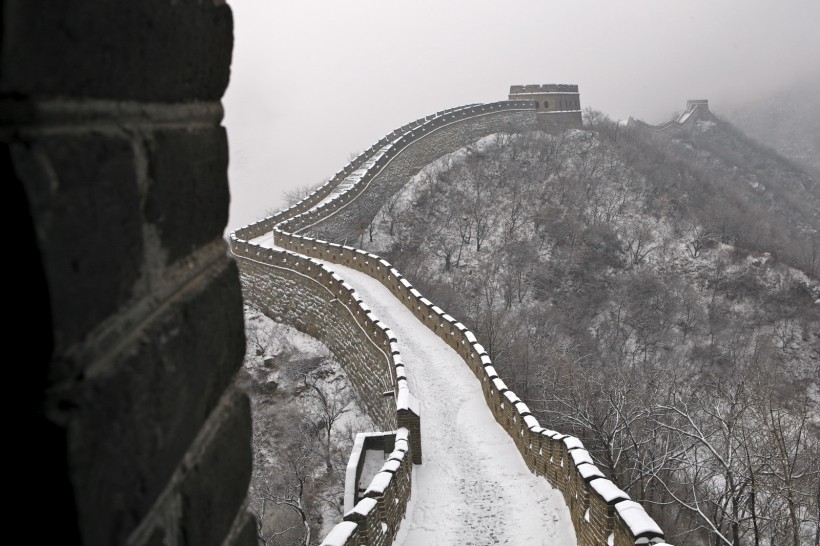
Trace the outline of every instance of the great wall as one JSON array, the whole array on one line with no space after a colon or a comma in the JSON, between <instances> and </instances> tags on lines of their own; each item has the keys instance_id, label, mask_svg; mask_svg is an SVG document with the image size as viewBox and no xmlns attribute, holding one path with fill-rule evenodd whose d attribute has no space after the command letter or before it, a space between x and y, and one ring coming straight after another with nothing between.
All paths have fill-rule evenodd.
<instances>
[{"instance_id":1,"label":"great wall","mask_svg":"<svg viewBox=\"0 0 820 546\"><path fill-rule=\"evenodd\" d=\"M392 544L402 522L411 492L412 464L423 464L419 405L408 387L407 376L414 371L403 362L395 334L372 314L369 307L348 283L317 260L340 264L366 274L384 285L418 320L457 352L479 382L487 405L498 424L506 431L535 479L543 478L562 494L568 508L579 546L631 546L637 544L664 544L664 533L644 509L603 475L579 439L543 427L497 374L487 353L472 332L417 291L395 268L378 256L343 244L370 223L386 198L400 188L425 165L446 154L495 132L581 126L577 86L513 86L509 101L448 109L400 127L376 142L298 204L231 233L230 246L239 266L244 295L272 318L290 324L324 342L342 363L368 413L384 431L396 431L392 453L363 496L322 543L327 546L363 546ZM545 102L562 93L572 97L571 112L562 111L561 121L552 126L545 119ZM268 236L278 249L260 243Z\"/></svg>"},{"instance_id":2,"label":"great wall","mask_svg":"<svg viewBox=\"0 0 820 546\"><path fill-rule=\"evenodd\" d=\"M716 121L715 117L711 112L708 105L708 100L701 99L699 100L688 100L686 108L676 119L670 120L657 125L650 124L632 117L629 118L627 124L630 127L658 132L667 132L689 128L699 121Z\"/></svg>"}]
</instances>

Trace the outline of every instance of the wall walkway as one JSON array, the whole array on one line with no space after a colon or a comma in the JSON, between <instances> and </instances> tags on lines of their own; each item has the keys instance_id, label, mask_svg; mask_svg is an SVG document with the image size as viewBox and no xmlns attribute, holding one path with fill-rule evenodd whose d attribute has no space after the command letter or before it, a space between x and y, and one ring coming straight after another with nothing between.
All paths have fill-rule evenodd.
<instances>
[{"instance_id":1,"label":"wall walkway","mask_svg":"<svg viewBox=\"0 0 820 546\"><path fill-rule=\"evenodd\" d=\"M425 298L387 262L362 250L298 234L319 229L357 229L351 221L359 212L367 216L375 205L364 205L354 214L346 214L365 201L376 201L389 193L421 167L457 145L463 146L485 135L522 124L531 129L535 112L524 103L507 101L488 105L471 106L443 112L407 125L380 140L298 205L231 234L231 246L238 259L244 286L258 285L263 277L273 278L276 291L300 290L287 285L288 274L281 273L283 268L302 273L300 284L326 283L331 291L339 294L347 312L325 312L335 320L346 320L360 308L368 315L369 308L359 300L355 290L314 259L342 265L376 279L426 327L459 354L481 387L483 396L493 416L513 442L521 458L533 475L542 477L563 495L579 545L606 545L663 544L663 532L644 510L604 477L578 439L541 427L526 407L496 373L486 352L466 327ZM326 538L325 545L386 544L395 537L400 521L388 522L387 504L375 489L371 497L379 500L358 508ZM415 417L415 429L408 428L408 444L415 460L421 446L418 408L410 393L405 365L385 328L378 328L376 322L363 329L374 344L390 344L392 357L382 367L382 381L390 377L397 388L396 411ZM290 305L281 305L274 314L303 328L311 328ZM382 534L370 532L372 521L361 519L358 512L377 513L386 530ZM356 171L360 171L345 192L333 194L334 190ZM274 244L286 250L264 247L271 232ZM479 436L487 433L485 427L466 433ZM247 290L252 298L269 288ZM366 380L360 390L374 397L375 389L365 390ZM304 275L307 267L316 268L315 275ZM253 264L275 264L279 267L261 268ZM465 431L457 419L453 426ZM393 424L385 415L382 423ZM439 146L428 145L435 139Z\"/></svg>"}]
</instances>

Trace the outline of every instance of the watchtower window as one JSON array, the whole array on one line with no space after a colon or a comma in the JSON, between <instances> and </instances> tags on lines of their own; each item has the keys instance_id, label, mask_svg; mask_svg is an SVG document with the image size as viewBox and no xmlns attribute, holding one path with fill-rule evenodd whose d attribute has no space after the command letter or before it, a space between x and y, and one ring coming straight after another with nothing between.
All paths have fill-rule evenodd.
<instances>
[{"instance_id":1,"label":"watchtower window","mask_svg":"<svg viewBox=\"0 0 820 546\"><path fill-rule=\"evenodd\" d=\"M544 110L545 109L549 108L549 104L548 101L544 101L543 106Z\"/></svg>"},{"instance_id":2,"label":"watchtower window","mask_svg":"<svg viewBox=\"0 0 820 546\"><path fill-rule=\"evenodd\" d=\"M539 104L539 102L538 101L534 101L535 103L535 105L536 109L540 107Z\"/></svg>"}]
</instances>

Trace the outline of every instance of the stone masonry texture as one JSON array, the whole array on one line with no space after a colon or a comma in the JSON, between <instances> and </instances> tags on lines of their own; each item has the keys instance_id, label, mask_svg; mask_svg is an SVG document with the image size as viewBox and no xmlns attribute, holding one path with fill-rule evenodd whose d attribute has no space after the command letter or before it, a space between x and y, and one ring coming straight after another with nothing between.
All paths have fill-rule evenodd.
<instances>
[{"instance_id":1,"label":"stone masonry texture","mask_svg":"<svg viewBox=\"0 0 820 546\"><path fill-rule=\"evenodd\" d=\"M183 100L219 100L228 82L233 39L231 10L222 2L191 0L142 0L138 2L121 2L117 0L82 1L58 0L4 0L3 80L0 89L4 93L18 93L28 96L65 96L108 99L172 102Z\"/></svg>"},{"instance_id":2,"label":"stone masonry texture","mask_svg":"<svg viewBox=\"0 0 820 546\"><path fill-rule=\"evenodd\" d=\"M375 423L386 431L397 428L394 398L384 396L384 391L394 390L394 380L387 354L389 347L377 348L343 304L318 281L286 269L240 258L239 262L245 298L259 306L264 313L275 320L282 321L324 342L343 366L360 400ZM314 267L311 272L318 272L320 268Z\"/></svg>"},{"instance_id":3,"label":"stone masonry texture","mask_svg":"<svg viewBox=\"0 0 820 546\"><path fill-rule=\"evenodd\" d=\"M28 478L14 497L21 513L16 524L28 530L31 540L90 545L255 545L254 521L244 512L251 469L250 414L246 396L234 385L245 347L239 274L221 239L228 213L227 148L220 101L229 80L233 35L231 10L223 1L177 0L114 1L2 0L0 50L0 163L16 217L10 236L11 285L27 302L14 314L11 338L26 356L13 365L9 384L24 402L13 432L28 445L12 454L15 472Z\"/></svg>"}]
</instances>

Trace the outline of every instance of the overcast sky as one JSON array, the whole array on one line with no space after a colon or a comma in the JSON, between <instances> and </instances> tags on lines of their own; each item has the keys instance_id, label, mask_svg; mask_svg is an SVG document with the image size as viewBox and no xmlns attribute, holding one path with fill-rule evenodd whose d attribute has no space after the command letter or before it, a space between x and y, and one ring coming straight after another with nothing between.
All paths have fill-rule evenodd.
<instances>
[{"instance_id":1,"label":"overcast sky","mask_svg":"<svg viewBox=\"0 0 820 546\"><path fill-rule=\"evenodd\" d=\"M616 119L636 117L652 122L664 121L683 108L688 98L706 98L717 114L744 101L758 99L820 72L820 0L590 0L556 1L546 0L417 0L410 2L383 0L230 0L235 20L235 43L230 86L224 98L231 156L229 172L232 198L229 228L233 230L281 206L283 190L322 182L342 167L352 153L359 152L398 126L436 111L465 104L506 99L510 84L578 83L583 107L593 107Z\"/></svg>"}]
</instances>

